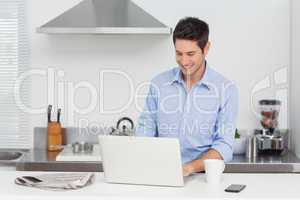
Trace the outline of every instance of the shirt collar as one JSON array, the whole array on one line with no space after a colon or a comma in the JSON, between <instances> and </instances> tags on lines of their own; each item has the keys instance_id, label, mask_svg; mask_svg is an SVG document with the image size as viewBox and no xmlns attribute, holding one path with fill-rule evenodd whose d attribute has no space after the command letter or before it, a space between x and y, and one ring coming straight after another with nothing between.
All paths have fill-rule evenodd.
<instances>
[{"instance_id":1,"label":"shirt collar","mask_svg":"<svg viewBox=\"0 0 300 200\"><path fill-rule=\"evenodd\" d=\"M205 69L204 74L201 80L200 80L195 84L199 86L203 85L208 89L210 90L211 84L212 81L210 80L212 79L211 74L211 70L209 66L205 60ZM174 76L171 81L170 84L171 84L175 83L173 82L184 83L182 76L182 73L178 66L174 72Z\"/></svg>"},{"instance_id":2,"label":"shirt collar","mask_svg":"<svg viewBox=\"0 0 300 200\"><path fill-rule=\"evenodd\" d=\"M174 72L174 76L171 81L170 83L173 84L174 82L183 83L184 82L182 76L181 70L180 70L178 66L177 68L175 68Z\"/></svg>"}]
</instances>

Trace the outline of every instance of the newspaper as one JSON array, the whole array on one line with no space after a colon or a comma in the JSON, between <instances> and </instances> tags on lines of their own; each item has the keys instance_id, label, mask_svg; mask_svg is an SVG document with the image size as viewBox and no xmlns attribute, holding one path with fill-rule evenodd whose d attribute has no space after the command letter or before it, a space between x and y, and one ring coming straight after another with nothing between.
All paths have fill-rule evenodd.
<instances>
[{"instance_id":1,"label":"newspaper","mask_svg":"<svg viewBox=\"0 0 300 200\"><path fill-rule=\"evenodd\" d=\"M35 187L40 189L49 190L61 191L62 190L73 190L82 188L93 183L95 179L95 177L94 173L52 173L50 174L43 174L35 176L24 176L18 177L15 179L15 183L19 185L27 186L31 187Z\"/></svg>"}]
</instances>

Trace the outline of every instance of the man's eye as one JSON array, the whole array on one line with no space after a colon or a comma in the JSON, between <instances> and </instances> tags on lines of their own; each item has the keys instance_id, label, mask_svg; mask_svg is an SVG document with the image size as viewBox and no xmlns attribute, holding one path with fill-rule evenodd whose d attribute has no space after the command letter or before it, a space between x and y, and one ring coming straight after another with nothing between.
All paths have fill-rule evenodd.
<instances>
[{"instance_id":1,"label":"man's eye","mask_svg":"<svg viewBox=\"0 0 300 200\"><path fill-rule=\"evenodd\" d=\"M190 53L186 55L190 56L193 56L195 54L193 53Z\"/></svg>"}]
</instances>

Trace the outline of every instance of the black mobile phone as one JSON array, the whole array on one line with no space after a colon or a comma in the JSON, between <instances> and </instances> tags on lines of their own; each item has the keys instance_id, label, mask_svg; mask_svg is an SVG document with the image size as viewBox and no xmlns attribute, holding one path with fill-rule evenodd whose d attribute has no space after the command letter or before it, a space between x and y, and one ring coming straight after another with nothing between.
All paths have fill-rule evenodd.
<instances>
[{"instance_id":1,"label":"black mobile phone","mask_svg":"<svg viewBox=\"0 0 300 200\"><path fill-rule=\"evenodd\" d=\"M246 186L247 185L234 184L232 184L226 188L225 191L228 192L233 192L237 193L243 190Z\"/></svg>"}]
</instances>

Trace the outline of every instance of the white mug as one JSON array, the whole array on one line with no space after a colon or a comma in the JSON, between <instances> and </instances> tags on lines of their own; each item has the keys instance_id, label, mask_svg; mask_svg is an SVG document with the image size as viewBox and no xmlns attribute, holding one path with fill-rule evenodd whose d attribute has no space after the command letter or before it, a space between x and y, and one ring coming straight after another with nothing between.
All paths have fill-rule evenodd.
<instances>
[{"instance_id":1,"label":"white mug","mask_svg":"<svg viewBox=\"0 0 300 200\"><path fill-rule=\"evenodd\" d=\"M225 164L223 160L213 159L206 159L205 161L204 159L204 164L206 177L206 181L211 184L216 184L221 182L222 174L225 168Z\"/></svg>"}]
</instances>

